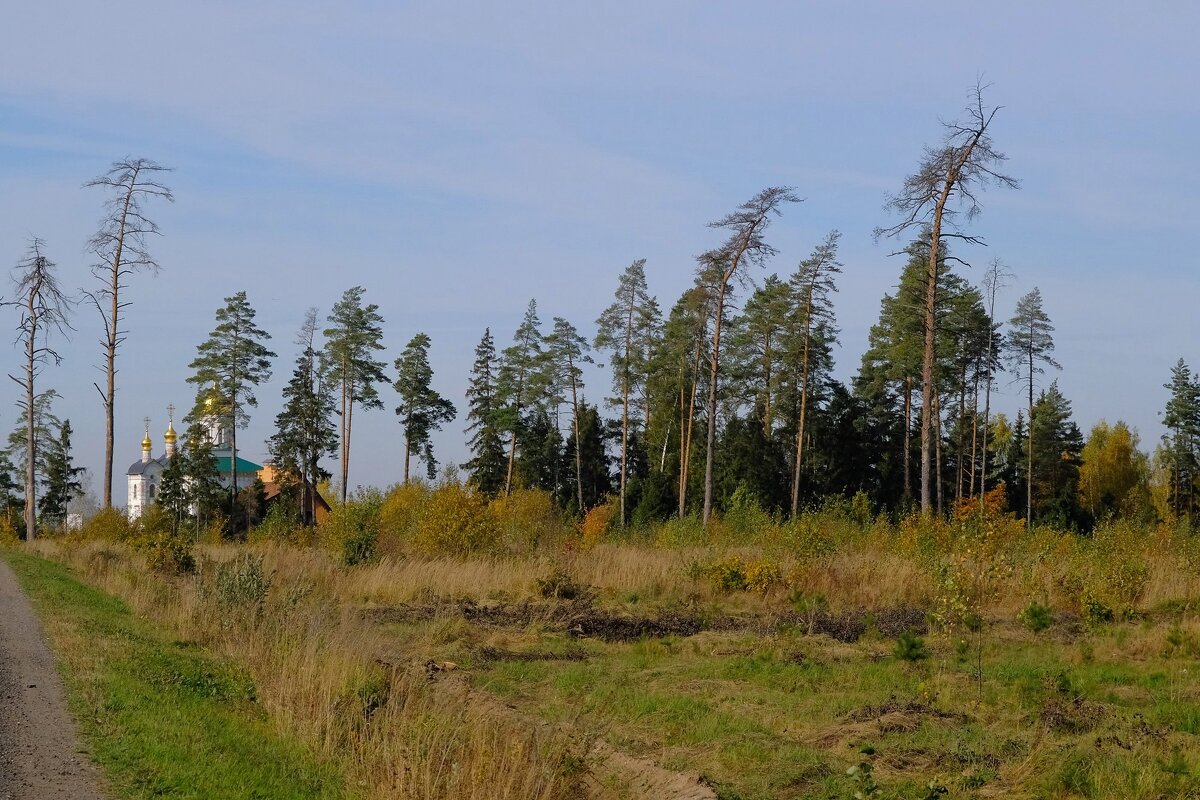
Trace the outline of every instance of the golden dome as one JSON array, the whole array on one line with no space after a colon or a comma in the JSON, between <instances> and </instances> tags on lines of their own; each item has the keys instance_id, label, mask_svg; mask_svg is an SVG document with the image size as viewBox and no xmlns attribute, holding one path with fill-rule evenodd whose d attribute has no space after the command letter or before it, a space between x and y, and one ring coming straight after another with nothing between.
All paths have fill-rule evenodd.
<instances>
[{"instance_id":1,"label":"golden dome","mask_svg":"<svg viewBox=\"0 0 1200 800\"><path fill-rule=\"evenodd\" d=\"M169 422L168 428L164 435L165 442L169 444L174 444L177 440L177 434L173 427L173 422Z\"/></svg>"},{"instance_id":2,"label":"golden dome","mask_svg":"<svg viewBox=\"0 0 1200 800\"><path fill-rule=\"evenodd\" d=\"M153 447L153 443L147 432L142 442L142 447L143 451L150 451Z\"/></svg>"}]
</instances>

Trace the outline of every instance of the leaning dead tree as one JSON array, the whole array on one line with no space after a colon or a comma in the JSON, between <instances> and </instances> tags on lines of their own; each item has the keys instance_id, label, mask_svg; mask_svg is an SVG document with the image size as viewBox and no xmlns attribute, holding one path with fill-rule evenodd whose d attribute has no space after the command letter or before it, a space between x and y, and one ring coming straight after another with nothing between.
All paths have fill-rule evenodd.
<instances>
[{"instance_id":1,"label":"leaning dead tree","mask_svg":"<svg viewBox=\"0 0 1200 800\"><path fill-rule=\"evenodd\" d=\"M30 243L26 256L19 261L13 275L13 300L4 301L3 305L15 308L19 314L16 343L23 349L22 371L8 376L23 390L16 406L22 411L25 422L25 474L24 517L26 541L32 541L35 535L36 519L36 472L38 460L38 418L39 402L46 393L37 393L36 382L46 362L61 363L60 354L48 344L51 333L64 334L69 327L68 314L72 302L61 291L54 271L56 266L43 254L44 242L36 237Z\"/></svg>"},{"instance_id":2,"label":"leaning dead tree","mask_svg":"<svg viewBox=\"0 0 1200 800\"><path fill-rule=\"evenodd\" d=\"M991 184L1017 189L1019 181L998 171L1008 157L995 148L988 130L1000 107L987 107L982 99L985 86L976 84L963 121L943 122L944 136L940 146L927 147L916 172L906 178L900 193L888 199L887 206L901 214L902 220L891 227L875 229L875 237L896 237L913 227L928 228L930 244L924 285L925 297L922 311L924 342L922 369L921 446L921 513L929 513L932 508L933 411L935 404L934 368L936 351L939 266L945 259L938 253L943 238L955 238L976 244L983 244L982 238L963 233L962 223L972 221L980 212L978 192Z\"/></svg>"},{"instance_id":3,"label":"leaning dead tree","mask_svg":"<svg viewBox=\"0 0 1200 800\"><path fill-rule=\"evenodd\" d=\"M127 335L121 324L129 303L122 294L131 275L141 271L157 272L160 266L147 249L147 237L160 234L157 224L145 215L142 203L148 198L161 198L173 203L174 198L169 188L156 180L158 174L170 170L150 160L128 158L114 163L108 172L83 185L107 189L109 196L99 228L87 244L87 249L99 258L91 269L99 287L83 291L102 317L104 334L100 341L104 355L105 387L93 384L101 396L106 418L105 456L102 489L102 504L105 509L112 507L112 495L117 352Z\"/></svg>"},{"instance_id":4,"label":"leaning dead tree","mask_svg":"<svg viewBox=\"0 0 1200 800\"><path fill-rule=\"evenodd\" d=\"M713 492L713 474L721 336L725 306L734 279L744 279L744 268L747 264L760 266L777 251L763 239L763 232L772 217L780 215L783 204L801 201L790 187L771 187L764 190L726 217L711 223L710 227L728 230L731 234L722 246L699 256L698 274L716 276L717 282L712 312L713 326L712 345L709 362L709 381L707 407L706 454L704 488L703 520L706 525L711 515Z\"/></svg>"}]
</instances>

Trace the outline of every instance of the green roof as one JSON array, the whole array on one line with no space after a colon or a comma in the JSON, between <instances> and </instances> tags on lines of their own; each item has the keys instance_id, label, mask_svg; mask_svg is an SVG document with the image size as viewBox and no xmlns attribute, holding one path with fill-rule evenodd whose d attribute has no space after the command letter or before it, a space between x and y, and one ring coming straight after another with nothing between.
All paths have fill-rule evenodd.
<instances>
[{"instance_id":1,"label":"green roof","mask_svg":"<svg viewBox=\"0 0 1200 800\"><path fill-rule=\"evenodd\" d=\"M246 474L255 474L262 469L262 466L238 457L236 466L239 475ZM230 456L216 456L217 470L219 474L231 474L230 461Z\"/></svg>"}]
</instances>

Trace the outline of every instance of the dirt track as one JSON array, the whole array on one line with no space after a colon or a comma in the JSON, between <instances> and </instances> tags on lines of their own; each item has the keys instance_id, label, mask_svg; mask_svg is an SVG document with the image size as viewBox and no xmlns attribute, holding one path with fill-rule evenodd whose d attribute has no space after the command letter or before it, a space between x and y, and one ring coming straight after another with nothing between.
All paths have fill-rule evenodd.
<instances>
[{"instance_id":1,"label":"dirt track","mask_svg":"<svg viewBox=\"0 0 1200 800\"><path fill-rule=\"evenodd\" d=\"M96 770L80 752L75 724L66 712L62 684L34 613L9 566L0 560L0 800L104 800Z\"/></svg>"}]
</instances>

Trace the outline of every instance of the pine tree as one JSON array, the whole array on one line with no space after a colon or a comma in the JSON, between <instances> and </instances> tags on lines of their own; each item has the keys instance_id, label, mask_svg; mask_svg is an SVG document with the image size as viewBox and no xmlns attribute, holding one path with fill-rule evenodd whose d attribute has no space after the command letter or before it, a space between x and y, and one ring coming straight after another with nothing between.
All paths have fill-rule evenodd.
<instances>
[{"instance_id":1,"label":"pine tree","mask_svg":"<svg viewBox=\"0 0 1200 800\"><path fill-rule=\"evenodd\" d=\"M711 516L713 496L713 479L718 391L720 376L721 340L726 304L732 289L731 283L735 278L742 279L745 265L761 265L777 251L764 240L763 233L772 216L780 216L782 205L800 200L789 187L772 187L762 191L731 214L710 224L711 227L730 231L729 238L719 247L699 257L698 277L707 282L711 276L716 278L712 315L713 325L712 344L709 357L709 380L706 413L707 424L704 487L703 522L707 524Z\"/></svg>"},{"instance_id":2,"label":"pine tree","mask_svg":"<svg viewBox=\"0 0 1200 800\"><path fill-rule=\"evenodd\" d=\"M229 493L222 485L212 444L202 423L196 421L188 428L181 454L171 460L178 461L183 474L187 501L195 511L197 525L202 528L224 506Z\"/></svg>"},{"instance_id":3,"label":"pine tree","mask_svg":"<svg viewBox=\"0 0 1200 800\"><path fill-rule=\"evenodd\" d=\"M23 350L20 372L8 376L23 390L16 403L26 420L25 441L25 539L31 542L35 535L37 482L35 472L39 459L37 451L39 442L44 440L35 429L38 405L43 395L38 393L36 384L44 366L50 361L57 365L62 359L50 343L50 334L55 333L64 334L69 327L68 314L72 304L59 287L54 264L43 253L44 243L35 237L30 243L26 256L19 261L13 275L13 298L0 304L16 309L19 315L16 340Z\"/></svg>"},{"instance_id":4,"label":"pine tree","mask_svg":"<svg viewBox=\"0 0 1200 800\"><path fill-rule=\"evenodd\" d=\"M255 387L271 377L271 360L276 355L262 343L271 336L254 323L256 312L248 302L246 294L243 290L225 299L225 305L215 313L217 324L204 342L197 346L197 356L188 367L194 372L186 381L198 386L197 399L189 418L194 421L203 418L209 411L205 401L211 398L214 388L228 405L231 439L231 504L235 504L238 490L236 429L246 427L249 417L247 409L257 407Z\"/></svg>"},{"instance_id":5,"label":"pine tree","mask_svg":"<svg viewBox=\"0 0 1200 800\"><path fill-rule=\"evenodd\" d=\"M637 417L632 397L639 387L645 387L648 381L648 362L658 326L658 310L653 298L649 295L645 275L645 259L639 259L626 268L620 278L614 301L597 319L597 333L593 343L595 349L608 351L613 374L613 386L622 409L621 451L619 481L620 524L623 528L627 522L626 504L630 432L631 421ZM642 416L645 420L649 415L646 409L642 409Z\"/></svg>"},{"instance_id":6,"label":"pine tree","mask_svg":"<svg viewBox=\"0 0 1200 800\"><path fill-rule=\"evenodd\" d=\"M969 222L979 213L978 190L991 184L1012 188L1020 186L1017 181L999 171L1007 157L994 146L988 129L999 108L986 108L982 98L983 86L976 85L964 120L944 123L945 134L940 147L927 147L917 170L907 178L901 191L889 199L889 205L903 216L901 222L888 228L875 230L876 237L896 236L916 226L926 230L928 243L924 287L925 293L921 309L923 336L921 386L921 512L927 514L933 509L934 419L938 315L937 307L941 268L946 261L940 251L945 237L951 235L968 242L979 243L981 238L961 232L956 221L960 209Z\"/></svg>"},{"instance_id":7,"label":"pine tree","mask_svg":"<svg viewBox=\"0 0 1200 800\"><path fill-rule=\"evenodd\" d=\"M742 385L739 400L747 401L756 414L765 436L770 437L774 430L777 408L784 371L786 336L793 318L791 287L776 275L769 275L761 286L756 289L745 302L742 314L731 323L729 370L733 383Z\"/></svg>"},{"instance_id":8,"label":"pine tree","mask_svg":"<svg viewBox=\"0 0 1200 800\"><path fill-rule=\"evenodd\" d=\"M332 393L315 343L318 309L310 308L296 340L301 347L292 376L283 392L284 406L276 418L276 431L269 443L279 482L298 493L301 524L310 525L315 523L315 485L331 476L320 464L321 457L336 455L338 442L337 431L333 421L334 405Z\"/></svg>"},{"instance_id":9,"label":"pine tree","mask_svg":"<svg viewBox=\"0 0 1200 800\"><path fill-rule=\"evenodd\" d=\"M836 332L833 326L833 312L830 294L836 290L835 276L841 272L842 264L836 260L840 233L834 229L814 251L810 257L801 262L790 282L794 296L793 315L799 322L799 328L792 340L792 361L797 364L797 378L800 400L797 413L790 511L793 517L797 515L799 508L799 490L810 389L813 374L827 370L832 364L814 359L814 355L830 352L814 346L814 340L818 339L826 348L834 344Z\"/></svg>"},{"instance_id":10,"label":"pine tree","mask_svg":"<svg viewBox=\"0 0 1200 800\"><path fill-rule=\"evenodd\" d=\"M157 198L172 202L174 198L169 188L156 180L158 173L170 170L150 160L142 158L126 159L113 163L106 173L85 184L85 188L97 186L110 192L99 229L87 244L88 250L100 259L91 269L99 287L83 293L95 307L102 320L104 333L101 342L104 353L105 389L94 383L101 395L106 419L106 429L102 503L104 508L112 508L114 428L116 389L116 359L118 348L128 335L122 321L131 302L125 292L129 278L138 271L158 272L159 264L148 250L147 239L160 234L157 224L146 215L143 204L146 199Z\"/></svg>"},{"instance_id":11,"label":"pine tree","mask_svg":"<svg viewBox=\"0 0 1200 800\"><path fill-rule=\"evenodd\" d=\"M1060 369L1060 365L1050 355L1054 348L1050 319L1043 309L1040 291L1036 287L1019 300L1014 314L1009 323L1011 328L1007 341L1007 347L1018 376L1026 379L1028 395L1028 418L1031 424L1027 445L1027 466L1026 519L1027 525L1032 525L1034 497L1033 489L1037 474L1034 470L1034 449L1038 431L1034 428L1034 390L1036 375L1045 373L1044 365Z\"/></svg>"},{"instance_id":12,"label":"pine tree","mask_svg":"<svg viewBox=\"0 0 1200 800\"><path fill-rule=\"evenodd\" d=\"M418 333L407 344L402 354L395 362L397 377L394 387L402 399L395 411L404 430L405 440L404 483L408 484L410 456L415 453L424 461L430 481L436 476L437 462L433 455L430 435L433 430L440 430L444 423L452 421L457 413L454 405L431 387L433 372L428 360L428 351L431 341L425 333Z\"/></svg>"},{"instance_id":13,"label":"pine tree","mask_svg":"<svg viewBox=\"0 0 1200 800\"><path fill-rule=\"evenodd\" d=\"M551 398L556 403L564 402L568 391L571 405L576 464L577 503L581 513L589 508L584 505L582 470L579 460L580 456L579 440L580 434L580 402L579 395L583 387L581 363L594 363L588 354L589 344L566 319L554 317L552 333L545 340L545 358Z\"/></svg>"},{"instance_id":14,"label":"pine tree","mask_svg":"<svg viewBox=\"0 0 1200 800\"><path fill-rule=\"evenodd\" d=\"M470 382L466 394L468 405L466 433L471 434L468 443L474 457L464 465L470 474L470 482L481 492L488 495L497 494L505 485L505 457L502 438L498 420L499 404L496 383L496 354L494 341L489 327L476 347Z\"/></svg>"},{"instance_id":15,"label":"pine tree","mask_svg":"<svg viewBox=\"0 0 1200 800\"><path fill-rule=\"evenodd\" d=\"M331 325L322 332L325 337L325 357L330 376L337 384L340 392L339 429L341 472L341 498L343 503L347 499L353 413L356 402L364 409L376 409L384 407L374 384L388 381L384 372L385 362L374 360L372 352L385 349L382 343L382 319L375 304L362 305L364 287L356 286L345 291L333 308L328 320Z\"/></svg>"},{"instance_id":16,"label":"pine tree","mask_svg":"<svg viewBox=\"0 0 1200 800\"><path fill-rule=\"evenodd\" d=\"M543 353L544 339L539 329L536 300L531 300L515 333L513 344L504 350L499 361L499 371L496 386L498 428L509 435L509 454L504 489L506 495L511 492L520 436L528 415L544 403L548 380Z\"/></svg>"}]
</instances>

